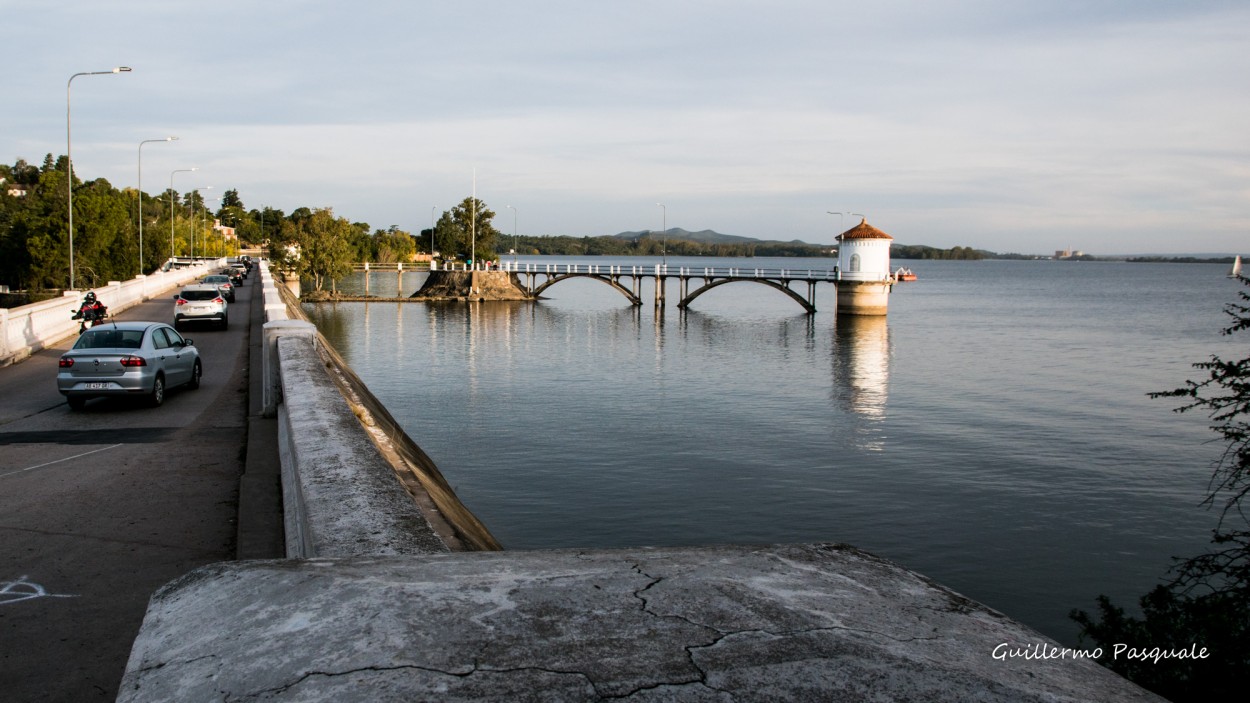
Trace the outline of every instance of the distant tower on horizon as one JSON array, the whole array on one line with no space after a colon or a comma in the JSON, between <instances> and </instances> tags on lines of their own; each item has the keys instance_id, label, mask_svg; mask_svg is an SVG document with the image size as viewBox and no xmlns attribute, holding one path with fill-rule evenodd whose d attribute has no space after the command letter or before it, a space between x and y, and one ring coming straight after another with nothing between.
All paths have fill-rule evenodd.
<instances>
[{"instance_id":1,"label":"distant tower on horizon","mask_svg":"<svg viewBox=\"0 0 1250 703\"><path fill-rule=\"evenodd\" d=\"M885 316L888 310L888 297L893 281L890 265L890 247L893 237L867 224L865 218L860 224L842 233L836 238L839 243L838 264L839 269L837 314Z\"/></svg>"}]
</instances>

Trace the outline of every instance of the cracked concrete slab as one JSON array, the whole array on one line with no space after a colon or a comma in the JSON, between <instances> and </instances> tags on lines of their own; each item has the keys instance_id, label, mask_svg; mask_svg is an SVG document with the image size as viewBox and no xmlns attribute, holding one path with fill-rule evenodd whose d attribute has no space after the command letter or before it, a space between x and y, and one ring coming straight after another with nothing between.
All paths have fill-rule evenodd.
<instances>
[{"instance_id":1,"label":"cracked concrete slab","mask_svg":"<svg viewBox=\"0 0 1250 703\"><path fill-rule=\"evenodd\" d=\"M675 700L686 701L775 700L1152 701L1162 700L1086 659L995 659L996 645L1026 646L1050 641L1004 616L896 565L845 545L817 545L475 553L222 563L202 568L157 591L133 650L118 700L130 703L171 700L288 701Z\"/></svg>"}]
</instances>

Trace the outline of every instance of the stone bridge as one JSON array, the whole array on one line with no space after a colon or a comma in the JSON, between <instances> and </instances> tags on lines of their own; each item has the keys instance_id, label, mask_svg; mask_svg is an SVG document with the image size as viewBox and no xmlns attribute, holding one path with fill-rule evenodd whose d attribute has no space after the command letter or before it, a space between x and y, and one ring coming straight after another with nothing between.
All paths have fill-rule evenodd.
<instances>
[{"instance_id":1,"label":"stone bridge","mask_svg":"<svg viewBox=\"0 0 1250 703\"><path fill-rule=\"evenodd\" d=\"M641 280L648 278L656 280L654 305L661 308L666 302L666 280L675 277L679 282L679 297L678 308L685 309L699 296L712 289L726 284L742 282L762 284L784 293L810 313L815 313L815 289L818 282L838 283L842 278L836 267L829 269L733 267L671 267L665 264L657 264L653 266L545 263L541 264L504 262L500 269L512 273L522 288L535 297L560 282L576 278L586 278L603 282L622 294L635 306L643 305ZM697 282L692 291L691 281Z\"/></svg>"}]
</instances>

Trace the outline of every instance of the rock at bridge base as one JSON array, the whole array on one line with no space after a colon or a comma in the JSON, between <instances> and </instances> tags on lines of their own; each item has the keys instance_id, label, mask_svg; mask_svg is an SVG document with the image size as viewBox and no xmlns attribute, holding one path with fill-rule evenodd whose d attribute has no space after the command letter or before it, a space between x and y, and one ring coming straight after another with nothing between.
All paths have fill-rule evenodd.
<instances>
[{"instance_id":1,"label":"rock at bridge base","mask_svg":"<svg viewBox=\"0 0 1250 703\"><path fill-rule=\"evenodd\" d=\"M512 273L503 271L431 271L424 285L410 297L417 300L510 301L534 299L521 286Z\"/></svg>"}]
</instances>

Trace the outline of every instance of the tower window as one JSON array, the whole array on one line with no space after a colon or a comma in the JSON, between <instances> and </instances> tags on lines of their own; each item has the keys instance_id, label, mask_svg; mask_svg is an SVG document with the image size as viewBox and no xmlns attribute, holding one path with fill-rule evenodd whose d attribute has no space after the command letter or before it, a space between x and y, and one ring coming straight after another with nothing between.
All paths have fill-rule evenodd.
<instances>
[{"instance_id":1,"label":"tower window","mask_svg":"<svg viewBox=\"0 0 1250 703\"><path fill-rule=\"evenodd\" d=\"M858 254L853 254L850 259L849 272L859 272L861 269L861 256Z\"/></svg>"}]
</instances>

